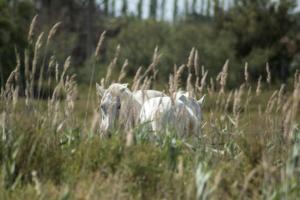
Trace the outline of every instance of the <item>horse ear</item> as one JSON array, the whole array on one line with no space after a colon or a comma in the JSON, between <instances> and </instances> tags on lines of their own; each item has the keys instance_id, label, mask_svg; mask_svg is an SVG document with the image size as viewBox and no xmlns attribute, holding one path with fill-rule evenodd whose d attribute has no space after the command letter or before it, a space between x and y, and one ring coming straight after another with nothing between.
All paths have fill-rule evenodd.
<instances>
[{"instance_id":1,"label":"horse ear","mask_svg":"<svg viewBox=\"0 0 300 200\"><path fill-rule=\"evenodd\" d=\"M204 95L197 101L199 105L202 105L204 101L204 99L206 95Z\"/></svg>"},{"instance_id":2,"label":"horse ear","mask_svg":"<svg viewBox=\"0 0 300 200\"><path fill-rule=\"evenodd\" d=\"M124 83L126 84L120 84L123 86L121 87L128 88L128 83Z\"/></svg>"},{"instance_id":3,"label":"horse ear","mask_svg":"<svg viewBox=\"0 0 300 200\"><path fill-rule=\"evenodd\" d=\"M119 91L124 92L128 87L128 83L124 84L121 84L121 90Z\"/></svg>"},{"instance_id":4,"label":"horse ear","mask_svg":"<svg viewBox=\"0 0 300 200\"><path fill-rule=\"evenodd\" d=\"M99 96L103 96L105 91L105 89L97 83L96 84L96 89L97 93Z\"/></svg>"}]
</instances>

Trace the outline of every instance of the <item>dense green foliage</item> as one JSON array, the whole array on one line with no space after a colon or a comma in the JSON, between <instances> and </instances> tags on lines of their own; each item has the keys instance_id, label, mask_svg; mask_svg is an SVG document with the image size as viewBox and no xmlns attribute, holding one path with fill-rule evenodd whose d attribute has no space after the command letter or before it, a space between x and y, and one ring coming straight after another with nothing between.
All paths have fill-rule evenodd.
<instances>
[{"instance_id":1,"label":"dense green foliage","mask_svg":"<svg viewBox=\"0 0 300 200\"><path fill-rule=\"evenodd\" d=\"M27 1L16 2L12 7L6 0L0 0L0 61L0 85L3 85L11 71L13 70L16 64L16 60L15 51L23 50L27 45L27 33L29 25L33 15L33 8L31 3Z\"/></svg>"}]
</instances>

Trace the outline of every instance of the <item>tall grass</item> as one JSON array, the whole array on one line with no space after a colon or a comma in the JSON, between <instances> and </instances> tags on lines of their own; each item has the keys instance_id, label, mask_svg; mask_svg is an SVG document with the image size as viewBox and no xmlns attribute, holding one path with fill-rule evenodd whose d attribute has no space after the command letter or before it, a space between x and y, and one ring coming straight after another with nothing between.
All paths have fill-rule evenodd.
<instances>
[{"instance_id":1,"label":"tall grass","mask_svg":"<svg viewBox=\"0 0 300 200\"><path fill-rule=\"evenodd\" d=\"M37 38L34 34L34 25L38 19L35 17L30 29L28 38L33 48L25 49L23 62L20 55L24 52L17 52L18 64L1 90L0 145L1 152L0 157L0 199L297 199L300 194L300 167L299 159L300 149L299 108L300 96L300 73L296 73L292 84L272 89L269 67L266 67L267 77L260 77L256 88L249 82L248 65L245 65L245 83L229 91L226 84L231 65L226 61L218 77L208 77L209 71L198 65L198 53L196 49L192 50L186 64L174 68L174 73L170 75L169 85L165 85L163 89L171 94L186 85L187 91L197 97L207 94L203 110L202 135L183 138L171 133L162 133L154 140L151 132L144 130L141 125L124 134L122 129L117 130L109 139L100 137L98 125L100 122L97 98L94 94L91 81L88 93L76 84L76 76L67 71L72 65L70 56L62 66L55 58L55 54L50 58L47 65L47 57L42 55L42 50L51 42L55 42L53 38L58 25L54 26L47 39L41 33ZM152 62L147 69L139 68L132 82L132 90L152 88L157 76L156 66L160 56L159 50L155 49ZM117 80L122 81L126 76L126 60L118 77L113 75L120 48L117 48L116 56L108 67L107 74L101 82L104 87ZM25 95L20 97L20 63L25 63ZM95 55L95 63L99 58L99 51L104 37L104 33L100 38ZM188 79L184 83L182 74L188 72ZM46 99L40 99L42 91L48 95Z\"/></svg>"}]
</instances>

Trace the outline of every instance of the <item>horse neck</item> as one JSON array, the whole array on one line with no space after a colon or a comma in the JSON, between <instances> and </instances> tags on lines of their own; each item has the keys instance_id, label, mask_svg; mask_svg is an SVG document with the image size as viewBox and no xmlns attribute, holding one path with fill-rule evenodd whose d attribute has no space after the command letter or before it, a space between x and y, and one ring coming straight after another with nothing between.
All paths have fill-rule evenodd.
<instances>
[{"instance_id":1,"label":"horse neck","mask_svg":"<svg viewBox=\"0 0 300 200\"><path fill-rule=\"evenodd\" d=\"M141 107L140 103L138 102L130 91L126 91L126 92L123 97L124 99L122 100L124 100L121 106L121 111L119 120L121 120L123 124L124 123L127 128L130 127L132 128L137 122L137 121Z\"/></svg>"},{"instance_id":2,"label":"horse neck","mask_svg":"<svg viewBox=\"0 0 300 200\"><path fill-rule=\"evenodd\" d=\"M133 93L128 90L129 91L126 91L123 97L124 100L122 105L124 113L121 113L125 115L125 116L130 113L134 114L135 118L139 112L141 108L142 105L139 103L133 94Z\"/></svg>"}]
</instances>

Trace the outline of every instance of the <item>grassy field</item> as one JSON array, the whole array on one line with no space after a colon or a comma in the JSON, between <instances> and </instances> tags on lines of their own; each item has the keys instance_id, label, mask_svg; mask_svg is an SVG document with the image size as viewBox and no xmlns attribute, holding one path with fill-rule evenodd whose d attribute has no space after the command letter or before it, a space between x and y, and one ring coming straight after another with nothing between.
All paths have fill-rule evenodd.
<instances>
[{"instance_id":1,"label":"grassy field","mask_svg":"<svg viewBox=\"0 0 300 200\"><path fill-rule=\"evenodd\" d=\"M207 95L203 108L202 134L188 137L178 137L172 133L161 133L156 141L151 138L151 132L144 132L139 125L131 131L118 130L110 137L100 136L99 127L98 99L92 79L90 86L77 86L76 78L67 72L70 63L68 58L60 71L50 59L49 67L56 76L38 76L42 68L35 61L42 57L38 52L42 42L38 38L33 53L32 64L27 63L25 58L25 78L26 86L24 95L19 95L20 86L18 73L21 65L18 65L1 91L0 144L1 153L0 158L0 199L297 199L300 195L300 131L299 127L300 77L298 72L289 85L276 87L270 85L271 75L267 72L266 83L250 84L247 75L247 68L245 68L245 82L231 90L226 89L226 79L229 72L226 63L217 79L206 80L205 70L198 72L197 57L193 49L187 64L174 70L174 74L170 75L170 83L162 86L167 94L180 88L182 70L190 71L186 82L187 89L196 96ZM138 72L131 85L133 87L147 89L155 82L155 64L158 58L157 50L153 57L153 63L143 72ZM113 71L117 61L113 60L102 83L107 86L114 79ZM48 99L41 99L39 94L45 85L49 94ZM123 69L119 81L126 76ZM53 90L48 89L53 85Z\"/></svg>"}]
</instances>

